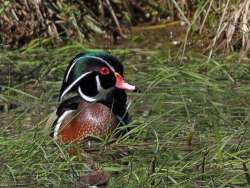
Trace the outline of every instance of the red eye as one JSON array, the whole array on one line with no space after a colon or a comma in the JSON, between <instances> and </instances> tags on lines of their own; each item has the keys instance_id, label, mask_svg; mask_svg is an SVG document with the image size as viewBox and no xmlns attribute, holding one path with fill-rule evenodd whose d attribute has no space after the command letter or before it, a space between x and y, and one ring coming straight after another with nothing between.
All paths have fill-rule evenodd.
<instances>
[{"instance_id":1,"label":"red eye","mask_svg":"<svg viewBox=\"0 0 250 188\"><path fill-rule=\"evenodd\" d=\"M102 75L106 75L110 74L110 70L106 67L101 67L99 71Z\"/></svg>"}]
</instances>

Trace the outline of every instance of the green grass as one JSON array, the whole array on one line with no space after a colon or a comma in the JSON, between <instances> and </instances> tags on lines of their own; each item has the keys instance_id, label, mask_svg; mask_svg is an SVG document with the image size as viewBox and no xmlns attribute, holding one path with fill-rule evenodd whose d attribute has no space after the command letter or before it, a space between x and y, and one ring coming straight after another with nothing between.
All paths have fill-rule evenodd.
<instances>
[{"instance_id":1,"label":"green grass","mask_svg":"<svg viewBox=\"0 0 250 188\"><path fill-rule=\"evenodd\" d=\"M187 54L185 58L176 58L164 52L156 51L134 51L130 49L122 49L114 50L113 53L123 58L126 72L126 80L137 85L143 92L129 94L133 100L130 112L133 116L132 131L120 138L110 146L102 147L98 150L73 157L68 156L67 147L58 145L48 137L48 133L45 129L46 122L50 114L57 107L57 97L64 71L70 59L77 53L87 49L79 44L73 44L68 46L55 49L33 48L0 53L0 66L2 75L1 79L0 108L1 125L0 136L0 186L22 185L27 186L57 186L62 185L75 186L79 176L88 170L86 163L92 159L96 167L102 168L113 175L108 187L219 187L250 186L247 182L250 165L250 134L248 128L250 124L250 77L248 65L236 54L223 58L213 58L207 63L207 57L192 53Z\"/></svg>"}]
</instances>

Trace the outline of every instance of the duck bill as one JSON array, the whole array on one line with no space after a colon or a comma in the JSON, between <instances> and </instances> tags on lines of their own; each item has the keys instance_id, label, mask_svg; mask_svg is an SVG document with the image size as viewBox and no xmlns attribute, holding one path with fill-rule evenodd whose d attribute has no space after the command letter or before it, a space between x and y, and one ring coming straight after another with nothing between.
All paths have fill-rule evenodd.
<instances>
[{"instance_id":1,"label":"duck bill","mask_svg":"<svg viewBox=\"0 0 250 188\"><path fill-rule=\"evenodd\" d=\"M125 82L123 78L119 73L115 72L115 74L116 82L115 87L123 90L133 91L137 88L136 87Z\"/></svg>"}]
</instances>

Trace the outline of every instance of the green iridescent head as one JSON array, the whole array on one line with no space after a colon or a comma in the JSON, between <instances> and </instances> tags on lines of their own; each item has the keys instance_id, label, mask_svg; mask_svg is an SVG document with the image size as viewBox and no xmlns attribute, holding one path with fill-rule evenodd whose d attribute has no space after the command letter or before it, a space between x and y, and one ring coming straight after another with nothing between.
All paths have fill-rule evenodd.
<instances>
[{"instance_id":1,"label":"green iridescent head","mask_svg":"<svg viewBox=\"0 0 250 188\"><path fill-rule=\"evenodd\" d=\"M59 99L61 102L67 94L71 92L75 92L81 96L85 100L89 102L93 102L105 99L108 93L115 89L122 90L134 90L135 86L130 85L123 80L123 66L119 60L115 57L108 53L102 52L96 53L82 53L77 55L70 63L65 72L64 78L60 93Z\"/></svg>"}]
</instances>

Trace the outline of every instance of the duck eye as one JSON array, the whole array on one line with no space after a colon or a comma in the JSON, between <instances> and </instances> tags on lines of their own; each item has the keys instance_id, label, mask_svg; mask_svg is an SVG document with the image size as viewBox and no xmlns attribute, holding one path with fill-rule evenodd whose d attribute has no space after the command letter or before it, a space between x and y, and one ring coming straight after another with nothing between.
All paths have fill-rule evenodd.
<instances>
[{"instance_id":1,"label":"duck eye","mask_svg":"<svg viewBox=\"0 0 250 188\"><path fill-rule=\"evenodd\" d=\"M106 67L101 67L99 71L102 75L106 75L110 74L110 70Z\"/></svg>"}]
</instances>

